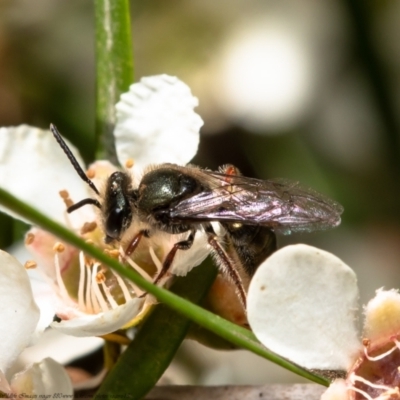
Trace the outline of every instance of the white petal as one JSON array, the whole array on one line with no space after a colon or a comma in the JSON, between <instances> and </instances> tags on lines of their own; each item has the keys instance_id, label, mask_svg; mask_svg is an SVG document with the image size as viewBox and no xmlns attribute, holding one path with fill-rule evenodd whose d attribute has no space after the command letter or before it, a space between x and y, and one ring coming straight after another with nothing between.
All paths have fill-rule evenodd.
<instances>
[{"instance_id":1,"label":"white petal","mask_svg":"<svg viewBox=\"0 0 400 400\"><path fill-rule=\"evenodd\" d=\"M88 197L87 185L80 179L70 162L57 143L50 131L43 130L25 125L16 127L0 128L0 187L4 188L20 199L30 204L58 222L65 224L65 213L66 207L59 194L60 190L67 189L71 197L75 202ZM82 161L74 147L69 142L68 145L80 164L84 165Z\"/></svg>"},{"instance_id":2,"label":"white petal","mask_svg":"<svg viewBox=\"0 0 400 400\"><path fill-rule=\"evenodd\" d=\"M29 344L32 335L39 319L39 310L33 299L32 291L27 273L23 266L13 257L7 253L0 250L0 318L2 322L0 325L0 370L5 372L9 366L26 346Z\"/></svg>"},{"instance_id":3,"label":"white petal","mask_svg":"<svg viewBox=\"0 0 400 400\"><path fill-rule=\"evenodd\" d=\"M52 322L56 313L56 305L58 300L54 291L50 285L42 279L37 279L38 275L34 277L30 276L30 280L35 301L40 311L40 318L36 327L35 333L34 340L37 340L45 330Z\"/></svg>"},{"instance_id":4,"label":"white petal","mask_svg":"<svg viewBox=\"0 0 400 400\"><path fill-rule=\"evenodd\" d=\"M47 282L45 281L42 272L41 274L38 267L36 268L27 270L28 276L30 281L34 299L40 311L40 318L35 331L36 340L41 334L50 324L53 321L55 313L55 305L54 301L55 297L54 292ZM12 255L23 265L32 258L25 245L21 241L10 246L8 253ZM31 229L32 233L35 230Z\"/></svg>"},{"instance_id":5,"label":"white petal","mask_svg":"<svg viewBox=\"0 0 400 400\"><path fill-rule=\"evenodd\" d=\"M331 383L331 384L327 390L325 391L321 397L321 400L350 400L350 396L352 392L350 391L348 386L347 385L345 380L341 379L338 379Z\"/></svg>"},{"instance_id":6,"label":"white petal","mask_svg":"<svg viewBox=\"0 0 400 400\"><path fill-rule=\"evenodd\" d=\"M260 266L250 284L248 296L248 319L253 332L264 345L273 351L307 368L324 369L346 369L352 361L360 346L355 325L358 297L359 297L355 273L337 257L319 249L300 244L286 247L276 252Z\"/></svg>"},{"instance_id":7,"label":"white petal","mask_svg":"<svg viewBox=\"0 0 400 400\"><path fill-rule=\"evenodd\" d=\"M10 386L4 373L0 370L0 391L6 394L11 394L12 391Z\"/></svg>"},{"instance_id":8,"label":"white petal","mask_svg":"<svg viewBox=\"0 0 400 400\"><path fill-rule=\"evenodd\" d=\"M175 77L163 75L142 78L140 82L132 85L127 93L122 94L120 102L116 105L117 115L117 123L115 129L116 148L119 161L123 166L128 159L133 159L140 172L147 164L158 164L167 162L183 165L190 161L197 152L199 137L199 130L203 123L202 118L192 110L199 104L197 98L193 97L188 86Z\"/></svg>"},{"instance_id":9,"label":"white petal","mask_svg":"<svg viewBox=\"0 0 400 400\"><path fill-rule=\"evenodd\" d=\"M61 394L60 398L72 398L73 394L73 389L72 384L68 375L63 367L51 358L47 358L38 363L36 363L26 370L15 375L11 381L11 385L13 392L21 395L26 394L24 395L30 398L38 398L32 396L42 396L46 395L53 399L56 394Z\"/></svg>"},{"instance_id":10,"label":"white petal","mask_svg":"<svg viewBox=\"0 0 400 400\"><path fill-rule=\"evenodd\" d=\"M139 312L144 301L145 300L136 298L130 300L125 304L106 312L93 315L88 315L58 322L52 322L51 327L69 335L80 337L93 336L101 336L115 331L120 329L134 318Z\"/></svg>"},{"instance_id":11,"label":"white petal","mask_svg":"<svg viewBox=\"0 0 400 400\"><path fill-rule=\"evenodd\" d=\"M103 339L96 337L75 337L70 335L66 335L54 329L47 329L38 342L34 345L25 349L18 358L17 362L19 366L25 366L41 360L47 357L51 357L57 362L65 365L82 356L90 353L99 348L103 345L104 341ZM13 364L12 369L16 368Z\"/></svg>"}]
</instances>

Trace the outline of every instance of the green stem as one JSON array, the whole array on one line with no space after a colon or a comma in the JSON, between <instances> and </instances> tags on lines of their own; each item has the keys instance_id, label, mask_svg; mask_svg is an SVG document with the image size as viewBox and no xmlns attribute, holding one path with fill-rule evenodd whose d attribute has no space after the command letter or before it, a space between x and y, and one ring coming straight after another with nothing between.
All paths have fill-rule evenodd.
<instances>
[{"instance_id":1,"label":"green stem","mask_svg":"<svg viewBox=\"0 0 400 400\"><path fill-rule=\"evenodd\" d=\"M322 385L329 386L329 380L314 374L303 368L286 360L266 349L256 338L253 333L209 312L169 291L154 285L139 275L136 271L127 268L122 265L116 260L106 255L99 249L87 243L66 228L58 224L25 203L19 200L5 190L0 189L0 204L17 214L58 237L62 240L78 248L105 265L111 268L124 277L130 280L147 292L155 296L159 301L164 303L184 316L229 341L235 345L249 350L305 378Z\"/></svg>"},{"instance_id":2,"label":"green stem","mask_svg":"<svg viewBox=\"0 0 400 400\"><path fill-rule=\"evenodd\" d=\"M119 100L121 93L125 92L133 82L133 58L131 34L129 6L129 0L95 0L96 46L96 74L97 78L96 89L96 142L97 158L107 159L116 165L118 162L116 155L113 133L115 122L115 105Z\"/></svg>"}]
</instances>

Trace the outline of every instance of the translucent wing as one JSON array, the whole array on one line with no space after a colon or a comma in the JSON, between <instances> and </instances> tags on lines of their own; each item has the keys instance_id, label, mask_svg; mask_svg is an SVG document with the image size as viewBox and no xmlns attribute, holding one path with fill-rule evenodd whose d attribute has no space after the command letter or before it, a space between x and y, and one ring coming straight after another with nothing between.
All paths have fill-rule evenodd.
<instances>
[{"instance_id":1,"label":"translucent wing","mask_svg":"<svg viewBox=\"0 0 400 400\"><path fill-rule=\"evenodd\" d=\"M204 191L190 198L181 201L170 209L169 217L176 220L203 221L240 222L247 225L260 225L268 227L276 231L286 234L293 232L320 230L339 225L341 220L340 216L344 208L336 202L313 190L301 187L298 183L285 180L260 180L239 175L227 175L215 172L203 171L204 175L202 179L206 181L210 190Z\"/></svg>"}]
</instances>

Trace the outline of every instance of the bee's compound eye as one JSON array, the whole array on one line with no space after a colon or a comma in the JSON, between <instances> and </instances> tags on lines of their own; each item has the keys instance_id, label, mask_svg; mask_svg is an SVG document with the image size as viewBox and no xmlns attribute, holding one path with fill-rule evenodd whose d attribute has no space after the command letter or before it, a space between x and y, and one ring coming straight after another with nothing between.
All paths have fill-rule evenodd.
<instances>
[{"instance_id":1,"label":"bee's compound eye","mask_svg":"<svg viewBox=\"0 0 400 400\"><path fill-rule=\"evenodd\" d=\"M105 227L106 238L105 240L107 244L113 240L120 240L123 233L129 226L131 222L132 218L132 213L129 207L124 207L122 208L114 208L109 214L105 222L104 229Z\"/></svg>"}]
</instances>

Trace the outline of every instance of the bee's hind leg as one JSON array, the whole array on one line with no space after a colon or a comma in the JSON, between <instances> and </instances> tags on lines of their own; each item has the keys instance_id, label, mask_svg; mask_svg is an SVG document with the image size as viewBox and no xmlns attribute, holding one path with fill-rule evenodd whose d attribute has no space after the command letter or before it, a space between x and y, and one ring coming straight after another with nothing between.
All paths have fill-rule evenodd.
<instances>
[{"instance_id":1,"label":"bee's hind leg","mask_svg":"<svg viewBox=\"0 0 400 400\"><path fill-rule=\"evenodd\" d=\"M205 231L207 235L208 242L214 251L214 256L217 260L219 265L220 270L232 280L237 289L237 293L242 304L245 310L246 308L246 292L244 288L242 280L238 271L235 267L235 265L231 258L228 255L218 240L218 237L215 232L211 224L207 223L209 224L204 224Z\"/></svg>"}]
</instances>

